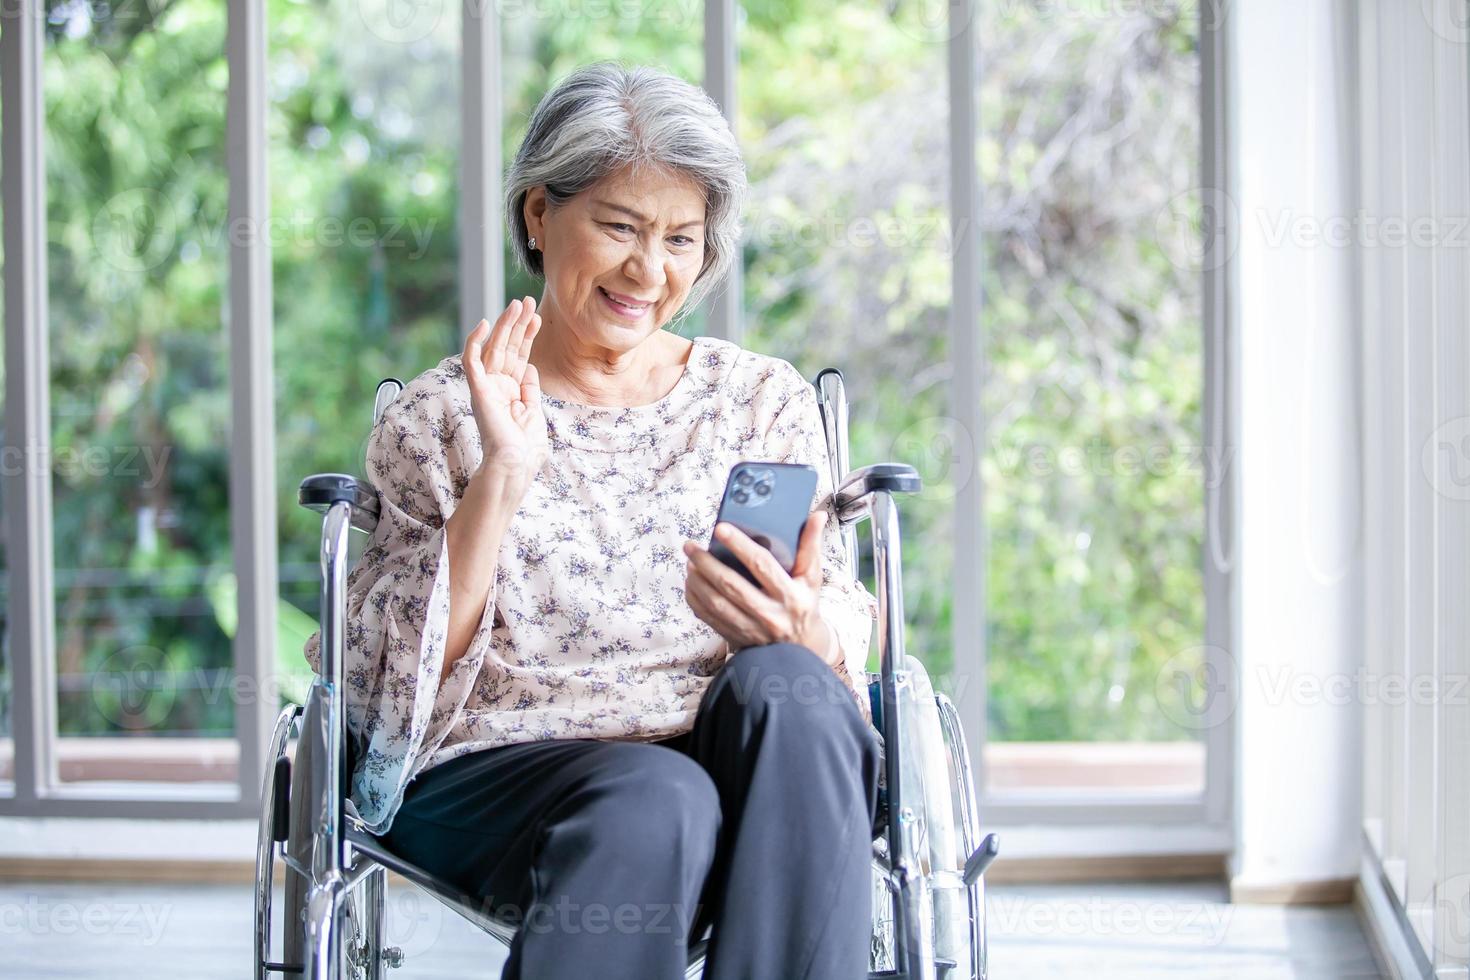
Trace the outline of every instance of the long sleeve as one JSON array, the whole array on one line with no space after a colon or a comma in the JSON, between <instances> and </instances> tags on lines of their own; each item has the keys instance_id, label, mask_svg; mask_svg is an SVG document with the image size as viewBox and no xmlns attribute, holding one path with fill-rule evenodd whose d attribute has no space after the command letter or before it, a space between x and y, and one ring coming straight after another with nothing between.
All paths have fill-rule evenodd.
<instances>
[{"instance_id":1,"label":"long sleeve","mask_svg":"<svg viewBox=\"0 0 1470 980\"><path fill-rule=\"evenodd\" d=\"M489 646L496 605L496 588L491 588L480 623L465 655L441 678L449 620L449 565L445 526L479 462L480 448L469 407L440 390L420 392L409 386L373 429L367 452L367 473L379 492L380 520L348 581L344 651L345 696L349 728L360 753L352 784L352 800L371 831L387 831L407 784L442 743L467 700ZM321 671L319 633L309 640L304 653L314 669Z\"/></svg>"},{"instance_id":2,"label":"long sleeve","mask_svg":"<svg viewBox=\"0 0 1470 980\"><path fill-rule=\"evenodd\" d=\"M847 680L865 717L870 717L865 678L865 670L872 631L877 618L877 601L857 577L849 562L836 512L827 446L813 386L791 367L792 381L788 397L771 424L763 445L770 461L806 464L816 467L818 477L811 510L827 510L827 522L821 537L822 584L818 595L823 617L833 626L847 671Z\"/></svg>"}]
</instances>

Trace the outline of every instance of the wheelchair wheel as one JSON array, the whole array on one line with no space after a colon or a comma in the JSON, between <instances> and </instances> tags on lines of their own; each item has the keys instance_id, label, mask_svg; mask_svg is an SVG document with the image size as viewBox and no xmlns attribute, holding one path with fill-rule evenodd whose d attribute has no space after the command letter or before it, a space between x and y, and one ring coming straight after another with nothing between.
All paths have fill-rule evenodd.
<instances>
[{"instance_id":1,"label":"wheelchair wheel","mask_svg":"<svg viewBox=\"0 0 1470 980\"><path fill-rule=\"evenodd\" d=\"M921 935L932 936L932 954L940 980L982 980L986 977L983 902L980 884L965 886L963 875L966 858L975 849L974 800L966 762L958 720L946 697L935 693L923 664L911 656L906 659L907 680L897 690L900 707L906 721L900 763L907 806L913 810L914 849L929 896ZM872 900L872 928L868 971L875 976L898 969L896 894L890 878L891 863L886 836L874 841ZM882 730L881 701L875 680L870 685L876 725ZM886 785L879 791L886 800Z\"/></svg>"},{"instance_id":2,"label":"wheelchair wheel","mask_svg":"<svg viewBox=\"0 0 1470 980\"><path fill-rule=\"evenodd\" d=\"M899 696L906 721L906 744L900 747L902 772L909 788L907 798L916 801L916 839L921 871L928 877L933 891L934 953L941 980L971 980L972 960L969 899L961 877L967 852L963 848L949 764L949 755L940 721L938 702L925 667L915 657L907 656L908 684L899 687Z\"/></svg>"},{"instance_id":3,"label":"wheelchair wheel","mask_svg":"<svg viewBox=\"0 0 1470 980\"><path fill-rule=\"evenodd\" d=\"M383 926L386 871L379 869L370 874L354 889L347 894L341 916L343 935L343 974L350 980L381 980L384 973Z\"/></svg>"},{"instance_id":4,"label":"wheelchair wheel","mask_svg":"<svg viewBox=\"0 0 1470 980\"><path fill-rule=\"evenodd\" d=\"M304 962L307 948L307 914L310 883L299 869L310 869L313 858L313 805L325 791L322 741L314 725L319 713L312 707L291 706L282 712L272 735L269 758L275 762L264 786L256 866L256 940L254 977L258 980L286 976L310 976L313 970ZM385 966L396 966L396 952L383 950L384 871L380 869L366 875L342 897L333 927L338 937L338 980L381 980ZM278 915L274 909L273 888L275 867L282 851L286 858ZM279 958L273 958L272 941L273 920L279 923L281 937ZM293 728L300 732L293 763L285 751Z\"/></svg>"},{"instance_id":5,"label":"wheelchair wheel","mask_svg":"<svg viewBox=\"0 0 1470 980\"><path fill-rule=\"evenodd\" d=\"M282 963L272 960L271 937L272 906L277 845L286 843L289 836L290 785L291 771L285 748L292 729L301 712L300 707L292 706L280 712L269 743L267 759L272 760L263 785L256 859L255 888L255 959L253 975L258 980L264 980L273 973L278 973Z\"/></svg>"},{"instance_id":6,"label":"wheelchair wheel","mask_svg":"<svg viewBox=\"0 0 1470 980\"><path fill-rule=\"evenodd\" d=\"M874 843L874 853L871 880L871 930L869 964L869 975L879 975L897 970L895 947L896 939L895 897L888 883L889 867L887 840L880 836Z\"/></svg>"}]
</instances>

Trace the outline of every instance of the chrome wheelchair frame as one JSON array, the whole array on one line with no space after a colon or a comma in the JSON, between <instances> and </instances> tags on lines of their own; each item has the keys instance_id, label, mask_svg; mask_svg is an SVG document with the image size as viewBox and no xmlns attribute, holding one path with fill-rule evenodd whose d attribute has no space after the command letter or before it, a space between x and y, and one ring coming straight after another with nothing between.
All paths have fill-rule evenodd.
<instances>
[{"instance_id":1,"label":"chrome wheelchair frame","mask_svg":"<svg viewBox=\"0 0 1470 980\"><path fill-rule=\"evenodd\" d=\"M873 927L869 980L986 980L989 974L982 875L999 851L996 835L981 836L971 766L958 713L946 695L933 692L923 665L905 653L899 515L894 496L921 490L921 479L913 467L893 462L869 465L848 473L847 402L841 371L828 367L814 380L829 454L836 508L854 575L858 570L857 524L870 519L878 605L879 672L867 674L874 722L884 745L879 834L873 842ZM323 514L321 667L303 706L290 705L280 713L269 744L256 858L254 977L302 975L313 980L381 980L386 969L402 964L401 952L383 946L386 873L395 871L507 947L516 927L493 916L483 903L389 852L358 820L348 796L343 652L349 531L373 531L380 511L377 492L367 481L341 474L317 474L302 481L299 503ZM271 960L273 891L277 859L284 865L284 922L281 960ZM374 425L404 386L394 378L379 384L373 412ZM701 975L709 932L691 942L686 978ZM292 733L298 735L294 758L288 753Z\"/></svg>"}]
</instances>

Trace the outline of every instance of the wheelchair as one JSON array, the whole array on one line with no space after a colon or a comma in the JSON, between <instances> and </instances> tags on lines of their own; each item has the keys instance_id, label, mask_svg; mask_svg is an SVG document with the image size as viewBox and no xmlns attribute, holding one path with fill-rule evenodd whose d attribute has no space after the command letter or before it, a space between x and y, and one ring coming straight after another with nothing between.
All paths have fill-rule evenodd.
<instances>
[{"instance_id":1,"label":"wheelchair","mask_svg":"<svg viewBox=\"0 0 1470 980\"><path fill-rule=\"evenodd\" d=\"M894 497L921 489L920 475L909 465L882 462L848 472L847 401L841 371L827 367L815 381L845 548L857 574L857 525L869 519L878 604L879 672L867 674L872 717L883 747L877 836L872 845L873 912L868 977L872 980L987 980L988 964L983 874L999 852L996 834L981 835L971 767L958 713L946 695L934 692L922 663L904 651L899 515ZM404 961L401 950L384 945L386 873L398 874L508 947L516 926L496 918L488 906L392 853L358 821L347 791L350 773L343 686L346 584L350 529L370 532L378 523L378 492L366 481L338 473L310 476L300 485L299 504L324 515L321 543L322 592L321 675L315 678L302 705L287 705L274 726L268 750L256 855L254 977L301 975L313 980L379 980ZM273 955L273 893L278 863L283 864L280 959ZM687 978L700 977L711 932L690 939ZM374 425L404 386L394 378L379 384L373 412Z\"/></svg>"}]
</instances>

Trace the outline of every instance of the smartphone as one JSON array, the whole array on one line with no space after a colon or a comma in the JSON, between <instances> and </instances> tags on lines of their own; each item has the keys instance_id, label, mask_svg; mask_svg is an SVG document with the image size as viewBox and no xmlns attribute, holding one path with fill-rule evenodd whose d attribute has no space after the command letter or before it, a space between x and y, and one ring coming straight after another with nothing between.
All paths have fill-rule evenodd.
<instances>
[{"instance_id":1,"label":"smartphone","mask_svg":"<svg viewBox=\"0 0 1470 980\"><path fill-rule=\"evenodd\" d=\"M717 522L726 522L735 526L772 553L783 569L790 573L793 567L802 530L811 511L818 475L814 467L804 464L795 464L742 461L732 467L719 508ZM712 537L709 551L718 559L739 573L759 589L760 582L729 549Z\"/></svg>"}]
</instances>

